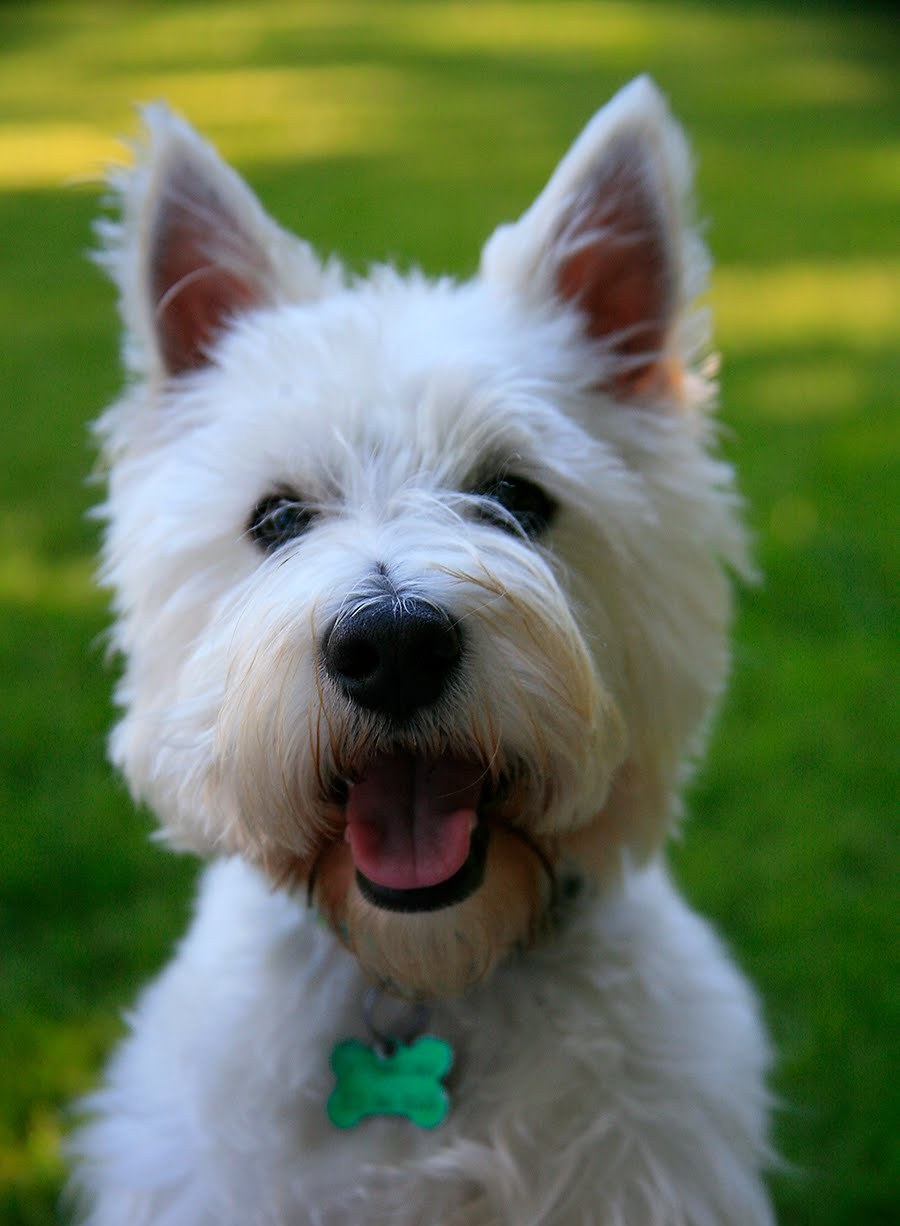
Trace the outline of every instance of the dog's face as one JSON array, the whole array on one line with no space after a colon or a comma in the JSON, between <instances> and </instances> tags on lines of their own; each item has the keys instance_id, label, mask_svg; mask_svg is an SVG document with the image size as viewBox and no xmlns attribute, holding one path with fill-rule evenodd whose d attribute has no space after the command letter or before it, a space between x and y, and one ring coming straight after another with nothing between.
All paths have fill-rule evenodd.
<instances>
[{"instance_id":1,"label":"dog's face","mask_svg":"<svg viewBox=\"0 0 900 1226\"><path fill-rule=\"evenodd\" d=\"M727 469L708 455L703 382L687 368L697 348L696 319L686 312L702 271L702 254L683 217L687 162L680 137L651 85L638 81L596 116L530 211L490 239L478 277L462 285L379 270L355 282L270 222L242 182L182 123L161 110L148 114L149 142L136 168L120 179L124 221L105 227L106 260L120 285L134 387L100 422L111 473L104 572L116 596L115 643L126 658L113 751L137 795L154 805L172 842L206 853L239 853L261 865L277 883L308 890L317 907L375 980L407 996L454 995L484 975L504 953L533 940L562 871L610 872L623 853L648 854L673 813L680 773L699 736L724 672L728 598L720 563L743 560Z\"/></svg>"}]
</instances>

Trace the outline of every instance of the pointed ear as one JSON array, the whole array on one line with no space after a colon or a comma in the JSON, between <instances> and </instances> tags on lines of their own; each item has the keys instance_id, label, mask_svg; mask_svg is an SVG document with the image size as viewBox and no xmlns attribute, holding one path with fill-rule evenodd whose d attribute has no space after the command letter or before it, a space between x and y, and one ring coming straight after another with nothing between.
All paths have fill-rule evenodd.
<instances>
[{"instance_id":1,"label":"pointed ear","mask_svg":"<svg viewBox=\"0 0 900 1226\"><path fill-rule=\"evenodd\" d=\"M134 167L109 176L115 202L120 208L121 221L99 221L97 228L103 246L98 257L117 283L126 331L126 362L136 373L174 375L206 365L217 337L242 311L283 301L299 301L320 295L323 287L323 271L308 245L281 230L266 214L248 187L186 123L160 105L145 108L146 139L138 148Z\"/></svg>"},{"instance_id":2,"label":"pointed ear","mask_svg":"<svg viewBox=\"0 0 900 1226\"><path fill-rule=\"evenodd\" d=\"M623 399L685 398L684 368L700 345L685 325L684 311L705 283L707 261L703 247L689 225L687 197L691 175L686 143L656 87L644 76L624 88L589 123L531 208L515 223L500 228L490 239L482 256L482 276L539 305L550 300L570 304L581 314L583 332L595 342L591 381Z\"/></svg>"}]
</instances>

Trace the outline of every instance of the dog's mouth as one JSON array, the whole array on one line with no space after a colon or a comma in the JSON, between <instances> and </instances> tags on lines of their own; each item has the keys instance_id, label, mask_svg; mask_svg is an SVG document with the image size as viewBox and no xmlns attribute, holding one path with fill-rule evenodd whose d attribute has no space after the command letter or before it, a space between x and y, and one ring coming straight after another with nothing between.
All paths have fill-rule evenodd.
<instances>
[{"instance_id":1,"label":"dog's mouth","mask_svg":"<svg viewBox=\"0 0 900 1226\"><path fill-rule=\"evenodd\" d=\"M344 838L348 843L361 893L373 905L393 911L430 911L460 903L482 884L489 836L485 809L493 790L482 762L449 756L431 761L410 753L392 752L375 756L349 787L344 808L346 820Z\"/></svg>"}]
</instances>

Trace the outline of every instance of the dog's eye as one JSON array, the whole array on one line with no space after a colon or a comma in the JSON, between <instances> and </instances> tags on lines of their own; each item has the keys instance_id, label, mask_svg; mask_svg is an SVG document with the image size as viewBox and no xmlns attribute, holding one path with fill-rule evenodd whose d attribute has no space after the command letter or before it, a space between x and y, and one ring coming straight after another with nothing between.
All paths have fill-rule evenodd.
<instances>
[{"instance_id":1,"label":"dog's eye","mask_svg":"<svg viewBox=\"0 0 900 1226\"><path fill-rule=\"evenodd\" d=\"M485 500L482 511L483 516L501 527L514 530L515 525L530 538L536 537L550 525L557 508L555 501L540 487L526 478L505 475L483 485L478 492Z\"/></svg>"},{"instance_id":2,"label":"dog's eye","mask_svg":"<svg viewBox=\"0 0 900 1226\"><path fill-rule=\"evenodd\" d=\"M248 524L248 532L256 544L266 552L270 552L301 535L308 529L315 518L316 512L291 493L281 492L271 494L262 499L253 509Z\"/></svg>"}]
</instances>

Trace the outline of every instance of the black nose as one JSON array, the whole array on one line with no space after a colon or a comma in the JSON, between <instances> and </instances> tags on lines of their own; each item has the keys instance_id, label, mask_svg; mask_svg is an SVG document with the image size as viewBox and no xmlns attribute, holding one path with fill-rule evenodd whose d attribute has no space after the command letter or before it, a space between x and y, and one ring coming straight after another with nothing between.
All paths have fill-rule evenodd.
<instances>
[{"instance_id":1,"label":"black nose","mask_svg":"<svg viewBox=\"0 0 900 1226\"><path fill-rule=\"evenodd\" d=\"M458 627L444 611L416 598L401 599L392 594L364 601L339 617L327 635L324 644L324 661L328 673L350 698L363 707L399 718L405 718L438 700L458 665L462 652L462 636Z\"/></svg>"}]
</instances>

